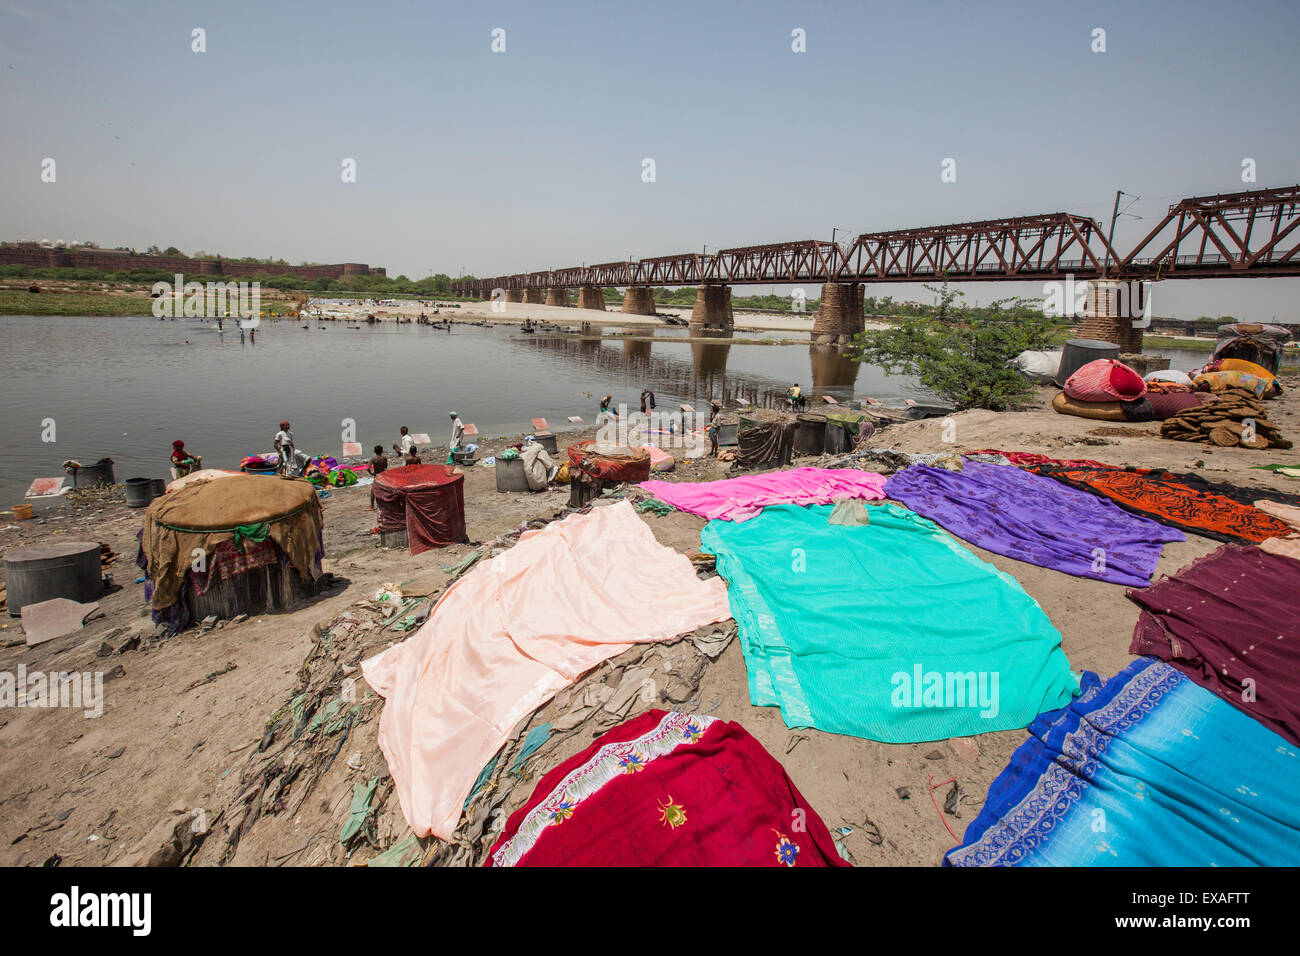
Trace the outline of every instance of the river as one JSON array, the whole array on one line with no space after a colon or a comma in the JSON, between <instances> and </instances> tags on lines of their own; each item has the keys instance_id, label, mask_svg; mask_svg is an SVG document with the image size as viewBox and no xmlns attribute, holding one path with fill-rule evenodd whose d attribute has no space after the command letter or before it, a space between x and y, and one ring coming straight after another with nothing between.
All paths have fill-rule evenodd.
<instances>
[{"instance_id":1,"label":"river","mask_svg":"<svg viewBox=\"0 0 1300 956\"><path fill-rule=\"evenodd\" d=\"M301 451L339 455L346 420L367 452L378 442L391 447L402 424L445 445L451 409L486 436L527 433L533 417L545 417L556 432L571 428L569 415L592 424L602 395L636 408L642 387L654 389L661 410L686 402L704 410L709 398L773 404L791 383L842 399L873 397L890 404L927 397L911 376L888 376L879 368L854 362L832 347L685 342L683 329L656 329L654 342L521 334L515 326L454 326L451 332L410 324L381 323L352 330L340 321L302 328L300 320L262 321L254 344L229 325L220 333L212 320L159 321L150 317L0 317L0 379L3 383L4 415L0 427L0 508L18 503L33 478L59 475L65 458L91 463L105 456L114 458L116 477L167 477L171 441L180 438L211 467L236 467L243 455L269 451L280 419L289 419ZM1204 353L1164 352L1184 369L1203 363Z\"/></svg>"}]
</instances>

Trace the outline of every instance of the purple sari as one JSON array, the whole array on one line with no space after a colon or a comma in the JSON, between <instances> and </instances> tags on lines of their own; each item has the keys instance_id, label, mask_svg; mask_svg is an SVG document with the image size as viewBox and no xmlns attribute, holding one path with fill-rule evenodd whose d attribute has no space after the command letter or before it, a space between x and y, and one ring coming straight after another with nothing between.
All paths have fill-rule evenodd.
<instances>
[{"instance_id":1,"label":"purple sari","mask_svg":"<svg viewBox=\"0 0 1300 956\"><path fill-rule=\"evenodd\" d=\"M917 464L893 475L885 486L886 494L966 541L991 552L1074 575L1125 585L1147 587L1165 542L1186 540L1182 532L1125 511L1111 501L1011 466L968 461L960 473Z\"/></svg>"}]
</instances>

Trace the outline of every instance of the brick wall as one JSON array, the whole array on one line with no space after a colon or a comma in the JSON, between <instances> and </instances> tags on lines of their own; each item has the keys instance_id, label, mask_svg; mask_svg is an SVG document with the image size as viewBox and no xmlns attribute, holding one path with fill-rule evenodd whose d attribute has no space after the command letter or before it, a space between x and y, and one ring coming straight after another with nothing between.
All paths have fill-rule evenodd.
<instances>
[{"instance_id":1,"label":"brick wall","mask_svg":"<svg viewBox=\"0 0 1300 956\"><path fill-rule=\"evenodd\" d=\"M307 279L374 275L385 276L387 270L362 263L348 263L313 266L296 266L168 256L151 256L91 249L51 249L23 246L0 246L0 265L16 264L39 268L77 268L110 271L145 270L207 275L250 275L257 272L265 272L272 275L292 275Z\"/></svg>"}]
</instances>

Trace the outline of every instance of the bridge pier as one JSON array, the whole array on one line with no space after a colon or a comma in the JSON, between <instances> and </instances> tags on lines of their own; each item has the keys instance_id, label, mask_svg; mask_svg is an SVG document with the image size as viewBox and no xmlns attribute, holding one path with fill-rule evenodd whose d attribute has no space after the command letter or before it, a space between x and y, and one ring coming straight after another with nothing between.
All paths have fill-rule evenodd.
<instances>
[{"instance_id":1,"label":"bridge pier","mask_svg":"<svg viewBox=\"0 0 1300 956\"><path fill-rule=\"evenodd\" d=\"M861 283L826 283L822 286L820 306L814 320L812 339L813 344L830 344L841 345L848 344L864 327L864 291Z\"/></svg>"},{"instance_id":2,"label":"bridge pier","mask_svg":"<svg viewBox=\"0 0 1300 956\"><path fill-rule=\"evenodd\" d=\"M1121 281L1113 279L1089 279L1084 308L1084 317L1080 330L1080 337L1119 344L1121 354L1142 352L1143 332L1142 328L1134 328L1134 320L1126 316L1121 306Z\"/></svg>"},{"instance_id":3,"label":"bridge pier","mask_svg":"<svg viewBox=\"0 0 1300 956\"><path fill-rule=\"evenodd\" d=\"M655 315L656 309L653 294L653 290L649 287L628 286L621 311L626 314L647 315Z\"/></svg>"},{"instance_id":4,"label":"bridge pier","mask_svg":"<svg viewBox=\"0 0 1300 956\"><path fill-rule=\"evenodd\" d=\"M535 288L528 288L523 291L523 302L526 304L543 304L545 301L545 295L543 290Z\"/></svg>"},{"instance_id":5,"label":"bridge pier","mask_svg":"<svg viewBox=\"0 0 1300 956\"><path fill-rule=\"evenodd\" d=\"M524 294L522 290L514 289L507 289L505 293L505 301L509 303L522 303Z\"/></svg>"},{"instance_id":6,"label":"bridge pier","mask_svg":"<svg viewBox=\"0 0 1300 956\"><path fill-rule=\"evenodd\" d=\"M719 285L705 285L698 287L696 301L693 308L689 324L692 330L723 330L730 332L734 327L731 301L732 297L730 287Z\"/></svg>"},{"instance_id":7,"label":"bridge pier","mask_svg":"<svg viewBox=\"0 0 1300 956\"><path fill-rule=\"evenodd\" d=\"M579 288L577 308L582 309L605 311L605 304L603 290L599 287L592 285L584 285Z\"/></svg>"},{"instance_id":8,"label":"bridge pier","mask_svg":"<svg viewBox=\"0 0 1300 956\"><path fill-rule=\"evenodd\" d=\"M553 287L547 291L544 305L550 306L557 306L566 307L570 305L568 298L568 293L566 289L562 287Z\"/></svg>"}]
</instances>

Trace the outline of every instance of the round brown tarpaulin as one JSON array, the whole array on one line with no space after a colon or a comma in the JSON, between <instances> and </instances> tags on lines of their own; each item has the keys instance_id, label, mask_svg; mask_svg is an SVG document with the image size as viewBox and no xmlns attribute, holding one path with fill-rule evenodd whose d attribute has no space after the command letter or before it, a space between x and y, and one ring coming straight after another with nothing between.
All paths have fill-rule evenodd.
<instances>
[{"instance_id":1,"label":"round brown tarpaulin","mask_svg":"<svg viewBox=\"0 0 1300 956\"><path fill-rule=\"evenodd\" d=\"M323 511L312 484L302 479L233 474L219 479L199 481L185 485L154 499L145 513L141 545L147 560L147 572L155 586L153 608L168 608L177 602L184 575L191 567L197 550L210 558L218 543L271 540L288 558L296 571L305 579L314 579L322 547Z\"/></svg>"},{"instance_id":2,"label":"round brown tarpaulin","mask_svg":"<svg viewBox=\"0 0 1300 956\"><path fill-rule=\"evenodd\" d=\"M650 453L641 448L587 440L568 447L568 457L572 474L576 470L603 481L641 482L649 479L651 463Z\"/></svg>"},{"instance_id":3,"label":"round brown tarpaulin","mask_svg":"<svg viewBox=\"0 0 1300 956\"><path fill-rule=\"evenodd\" d=\"M384 533L406 530L410 554L416 555L428 550L464 542L466 538L463 489L464 475L460 469L439 464L406 465L388 470L376 477L372 487L379 511L379 530Z\"/></svg>"}]
</instances>

